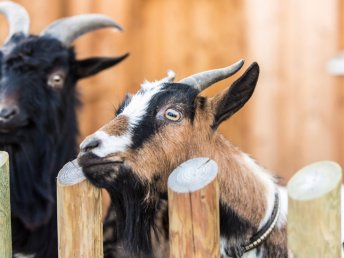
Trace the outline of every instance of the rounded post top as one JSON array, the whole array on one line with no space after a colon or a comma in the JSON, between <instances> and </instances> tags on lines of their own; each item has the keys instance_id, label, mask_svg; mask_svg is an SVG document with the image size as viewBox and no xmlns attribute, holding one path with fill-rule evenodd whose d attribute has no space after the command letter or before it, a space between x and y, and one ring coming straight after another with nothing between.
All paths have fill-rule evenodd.
<instances>
[{"instance_id":1,"label":"rounded post top","mask_svg":"<svg viewBox=\"0 0 344 258\"><path fill-rule=\"evenodd\" d=\"M342 170L340 166L336 163L331 161L323 161L319 162L313 163L299 170L289 181L287 185L288 193L289 197L296 200L304 200L302 201L312 200L320 197L324 195L332 190L341 182L342 176Z\"/></svg>"},{"instance_id":2,"label":"rounded post top","mask_svg":"<svg viewBox=\"0 0 344 258\"><path fill-rule=\"evenodd\" d=\"M218 167L216 162L207 158L201 157L188 160L177 167L171 174L168 179L168 187L172 190L179 193L185 193L194 192L204 187L210 183L216 178L218 171Z\"/></svg>"},{"instance_id":3,"label":"rounded post top","mask_svg":"<svg viewBox=\"0 0 344 258\"><path fill-rule=\"evenodd\" d=\"M65 164L58 174L57 179L60 184L68 186L69 185L73 185L81 182L85 180L86 178L82 171L82 169L78 164L78 163L76 159L74 160L69 162Z\"/></svg>"},{"instance_id":4,"label":"rounded post top","mask_svg":"<svg viewBox=\"0 0 344 258\"><path fill-rule=\"evenodd\" d=\"M9 157L8 153L4 151L0 151L0 166L1 168L4 164L9 158Z\"/></svg>"}]
</instances>

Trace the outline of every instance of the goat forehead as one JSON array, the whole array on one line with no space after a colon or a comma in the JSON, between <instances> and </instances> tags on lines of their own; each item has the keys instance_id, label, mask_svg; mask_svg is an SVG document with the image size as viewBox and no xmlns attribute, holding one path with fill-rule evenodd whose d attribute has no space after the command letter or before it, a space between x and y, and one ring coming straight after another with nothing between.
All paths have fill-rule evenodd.
<instances>
[{"instance_id":1,"label":"goat forehead","mask_svg":"<svg viewBox=\"0 0 344 258\"><path fill-rule=\"evenodd\" d=\"M122 111L118 113L124 115L128 117L131 125L138 125L144 116L147 115L147 111L150 110L159 108L163 104L169 102L179 102L185 104L189 104L193 102L198 92L192 88L186 85L180 84L162 83L154 82L150 84L146 82L142 86L141 90L137 91L139 92L131 98L130 103L127 99L123 102L126 102Z\"/></svg>"},{"instance_id":2,"label":"goat forehead","mask_svg":"<svg viewBox=\"0 0 344 258\"><path fill-rule=\"evenodd\" d=\"M142 89L138 91L138 93L133 96L130 102L123 110L120 114L126 116L129 120L129 122L130 126L134 126L139 124L139 123L146 114L150 103L152 99L155 95L163 90L163 85L157 85L157 86L147 89Z\"/></svg>"},{"instance_id":3,"label":"goat forehead","mask_svg":"<svg viewBox=\"0 0 344 258\"><path fill-rule=\"evenodd\" d=\"M68 60L69 55L71 54L69 50L63 47L60 42L55 39L44 38L38 37L29 37L17 43L8 51L6 45L3 49L3 63L7 68L12 69L28 66L29 67L38 67L42 69L51 66L53 62L57 59Z\"/></svg>"}]
</instances>

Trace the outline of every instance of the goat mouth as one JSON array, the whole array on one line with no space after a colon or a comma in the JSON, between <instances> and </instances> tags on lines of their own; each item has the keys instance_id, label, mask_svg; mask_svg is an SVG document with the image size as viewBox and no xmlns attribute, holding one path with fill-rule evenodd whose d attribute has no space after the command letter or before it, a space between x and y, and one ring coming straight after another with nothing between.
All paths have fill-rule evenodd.
<instances>
[{"instance_id":1,"label":"goat mouth","mask_svg":"<svg viewBox=\"0 0 344 258\"><path fill-rule=\"evenodd\" d=\"M0 134L6 134L13 133L21 129L29 126L29 121L23 121L19 123L15 124L6 124L0 121Z\"/></svg>"},{"instance_id":2,"label":"goat mouth","mask_svg":"<svg viewBox=\"0 0 344 258\"><path fill-rule=\"evenodd\" d=\"M87 164L87 163L82 166L82 167L87 169L88 168L100 167L107 166L114 166L123 165L124 163L124 161L112 161L102 160L104 161L91 162Z\"/></svg>"},{"instance_id":3,"label":"goat mouth","mask_svg":"<svg viewBox=\"0 0 344 258\"><path fill-rule=\"evenodd\" d=\"M124 164L124 159L119 157L113 157L115 156L104 158L100 158L92 154L88 155L83 155L78 157L78 162L80 166L84 169L88 169L91 168L94 170L95 168L108 167L115 166L119 166Z\"/></svg>"}]
</instances>

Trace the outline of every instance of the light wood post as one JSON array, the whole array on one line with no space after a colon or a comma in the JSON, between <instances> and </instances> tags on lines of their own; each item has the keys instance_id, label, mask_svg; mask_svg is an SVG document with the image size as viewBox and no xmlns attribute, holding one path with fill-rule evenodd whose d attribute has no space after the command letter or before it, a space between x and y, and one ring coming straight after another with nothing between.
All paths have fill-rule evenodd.
<instances>
[{"instance_id":1,"label":"light wood post","mask_svg":"<svg viewBox=\"0 0 344 258\"><path fill-rule=\"evenodd\" d=\"M170 254L170 258L220 258L219 207L219 189L217 179L218 166L215 162L206 158L197 158L188 161L179 166L176 170L173 171L168 180L168 196L169 218Z\"/></svg>"},{"instance_id":2,"label":"light wood post","mask_svg":"<svg viewBox=\"0 0 344 258\"><path fill-rule=\"evenodd\" d=\"M10 192L10 185L9 162L9 157L7 152L0 151L0 258L12 258L12 249L11 228Z\"/></svg>"},{"instance_id":3,"label":"light wood post","mask_svg":"<svg viewBox=\"0 0 344 258\"><path fill-rule=\"evenodd\" d=\"M59 258L99 258L103 257L103 236L102 213L102 209L101 190L91 185L85 178L80 167L75 160L66 164L59 173L57 179L57 197L58 219L58 246Z\"/></svg>"},{"instance_id":4,"label":"light wood post","mask_svg":"<svg viewBox=\"0 0 344 258\"><path fill-rule=\"evenodd\" d=\"M336 163L327 161L312 164L303 168L292 177L287 186L289 198L288 227L288 246L294 258L307 258L311 257L334 258L340 258L342 250L341 239L341 182L342 174L340 166Z\"/></svg>"}]
</instances>

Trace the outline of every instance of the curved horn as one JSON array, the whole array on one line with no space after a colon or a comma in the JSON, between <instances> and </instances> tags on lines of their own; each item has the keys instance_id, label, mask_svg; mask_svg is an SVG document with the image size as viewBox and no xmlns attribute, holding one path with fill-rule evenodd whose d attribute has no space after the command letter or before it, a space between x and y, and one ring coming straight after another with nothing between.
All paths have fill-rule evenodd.
<instances>
[{"instance_id":1,"label":"curved horn","mask_svg":"<svg viewBox=\"0 0 344 258\"><path fill-rule=\"evenodd\" d=\"M84 15L79 15L60 19L49 25L40 35L43 36L49 36L57 39L63 43L67 47L71 45L75 39L89 32L108 27L113 27L121 31L122 27L109 17L103 15L95 14L82 14Z\"/></svg>"},{"instance_id":2,"label":"curved horn","mask_svg":"<svg viewBox=\"0 0 344 258\"><path fill-rule=\"evenodd\" d=\"M3 1L5 2L0 2L0 13L4 15L8 21L9 25L9 35L5 41L5 44L14 34L19 33L23 33L26 37L29 33L30 18L26 10L20 5L13 2L7 1Z\"/></svg>"},{"instance_id":3,"label":"curved horn","mask_svg":"<svg viewBox=\"0 0 344 258\"><path fill-rule=\"evenodd\" d=\"M243 66L245 60L241 60L229 66L224 68L210 70L206 71L190 76L179 81L179 83L181 83L189 85L200 91L200 92L206 89L206 88L219 81L227 78L234 74Z\"/></svg>"}]
</instances>

